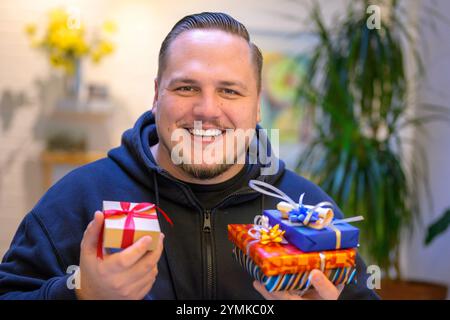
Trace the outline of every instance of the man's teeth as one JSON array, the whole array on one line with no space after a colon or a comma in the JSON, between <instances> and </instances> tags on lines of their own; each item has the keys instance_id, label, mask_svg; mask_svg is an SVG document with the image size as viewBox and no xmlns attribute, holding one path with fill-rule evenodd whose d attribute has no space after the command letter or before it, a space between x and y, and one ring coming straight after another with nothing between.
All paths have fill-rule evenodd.
<instances>
[{"instance_id":1,"label":"man's teeth","mask_svg":"<svg viewBox=\"0 0 450 320\"><path fill-rule=\"evenodd\" d=\"M218 129L206 129L208 130L200 129L191 129L190 132L195 136L200 136L213 137L218 136L222 134L222 131Z\"/></svg>"}]
</instances>

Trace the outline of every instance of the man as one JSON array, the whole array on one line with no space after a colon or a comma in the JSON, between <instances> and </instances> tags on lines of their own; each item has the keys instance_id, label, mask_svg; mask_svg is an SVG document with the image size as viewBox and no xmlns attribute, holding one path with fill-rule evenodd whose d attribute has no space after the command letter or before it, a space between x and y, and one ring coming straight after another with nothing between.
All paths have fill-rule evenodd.
<instances>
[{"instance_id":1,"label":"man","mask_svg":"<svg viewBox=\"0 0 450 320\"><path fill-rule=\"evenodd\" d=\"M305 203L316 203L331 199L312 183L285 169L282 161L275 159L278 170L271 175L261 175L262 165L248 161L238 162L239 155L246 154L250 140L246 141L244 148L234 147L238 130L255 129L260 119L260 97L262 58L259 49L251 42L244 26L224 13L202 13L185 17L177 23L161 45L153 109L141 116L133 128L124 133L121 146L110 151L108 157L75 170L55 184L23 220L0 267L0 296L6 299L283 299L298 299L377 298L366 286L364 264L358 256L358 284L335 287L318 269L311 274L313 289L303 297L287 292L269 293L232 259L232 244L227 238L227 223L251 223L254 216L276 205L276 200L265 197L248 187L249 179L258 179L274 185L294 198L305 191ZM99 210L103 200L155 203L170 215L173 228L163 219L159 219L163 236L159 239L143 238L119 253L105 255L102 261L96 257L97 240L104 219ZM70 289L71 274L66 273L69 267L79 264L80 286L74 290ZM147 251L150 241L159 241L156 251ZM186 147L194 145L194 149L182 148L179 153L174 152L179 146ZM191 161L200 154L200 161Z\"/></svg>"}]
</instances>

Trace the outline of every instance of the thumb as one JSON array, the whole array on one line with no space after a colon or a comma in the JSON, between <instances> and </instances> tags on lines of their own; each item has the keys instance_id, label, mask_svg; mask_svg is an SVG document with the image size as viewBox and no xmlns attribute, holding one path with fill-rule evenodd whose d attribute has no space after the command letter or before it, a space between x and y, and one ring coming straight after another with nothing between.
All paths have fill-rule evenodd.
<instances>
[{"instance_id":1,"label":"thumb","mask_svg":"<svg viewBox=\"0 0 450 320\"><path fill-rule=\"evenodd\" d=\"M340 293L336 286L326 277L324 273L319 270L312 270L310 274L311 283L313 287L314 287L321 298L327 300L337 300Z\"/></svg>"},{"instance_id":2,"label":"thumb","mask_svg":"<svg viewBox=\"0 0 450 320\"><path fill-rule=\"evenodd\" d=\"M98 240L99 235L103 226L103 222L104 218L102 211L96 211L93 219L86 228L81 245L81 249L91 254L96 254L97 250L97 246Z\"/></svg>"}]
</instances>

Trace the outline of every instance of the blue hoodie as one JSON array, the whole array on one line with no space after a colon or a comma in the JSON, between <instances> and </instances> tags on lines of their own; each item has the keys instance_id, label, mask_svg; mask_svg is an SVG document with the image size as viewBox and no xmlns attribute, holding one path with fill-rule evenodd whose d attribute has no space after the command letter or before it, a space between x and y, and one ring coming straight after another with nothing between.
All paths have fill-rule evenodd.
<instances>
[{"instance_id":1,"label":"blue hoodie","mask_svg":"<svg viewBox=\"0 0 450 320\"><path fill-rule=\"evenodd\" d=\"M159 272L156 281L145 299L260 299L264 298L252 287L252 279L232 258L232 244L227 237L227 225L233 223L252 223L254 216L264 209L276 206L276 199L263 196L248 187L244 187L227 196L213 209L205 209L187 184L175 179L155 163L150 151L150 146L158 142L154 116L148 111L139 118L134 127L123 134L121 146L109 151L107 157L74 170L53 185L22 221L0 266L0 299L77 299L74 290L69 287L73 277L73 267L79 264L81 242L83 234L95 211L101 209L103 200L155 203L170 215L175 226L171 227L165 219L159 219L161 230L165 235L163 255L158 263ZM332 200L318 187L307 180L284 168L283 162L279 159L277 173L269 176L260 176L261 168L259 164L252 165L246 174L247 179L260 179L274 185L295 199L301 193L306 192L305 203L315 203ZM367 299L378 297L364 286L366 277L364 262L357 256L358 284L346 286L340 298ZM337 210L337 218L343 215Z\"/></svg>"}]
</instances>

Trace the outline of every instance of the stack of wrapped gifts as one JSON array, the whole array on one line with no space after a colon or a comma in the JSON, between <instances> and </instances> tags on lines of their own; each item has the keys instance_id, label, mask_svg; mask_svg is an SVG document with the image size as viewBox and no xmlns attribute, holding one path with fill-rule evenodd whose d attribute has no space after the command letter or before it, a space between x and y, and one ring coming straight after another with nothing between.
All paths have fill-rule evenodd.
<instances>
[{"instance_id":1,"label":"stack of wrapped gifts","mask_svg":"<svg viewBox=\"0 0 450 320\"><path fill-rule=\"evenodd\" d=\"M263 215L257 215L253 224L228 224L228 236L234 245L233 256L254 278L262 283L269 292L288 290L307 290L310 286L309 275L312 270L319 269L336 285L341 284L346 284L356 281L356 257L359 235L359 229L347 223L362 220L362 216L339 220L334 218L334 213L330 202L321 202L314 206L303 204L303 194L297 203L280 190L266 183L256 180L251 180L249 186L262 193L285 200L278 203L276 210L264 210Z\"/></svg>"}]
</instances>

